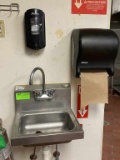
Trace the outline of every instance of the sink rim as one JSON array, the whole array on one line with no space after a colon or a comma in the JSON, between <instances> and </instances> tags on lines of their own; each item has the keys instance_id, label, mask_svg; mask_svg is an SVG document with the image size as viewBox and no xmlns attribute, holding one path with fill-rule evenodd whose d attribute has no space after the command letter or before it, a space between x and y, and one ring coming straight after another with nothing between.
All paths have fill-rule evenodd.
<instances>
[{"instance_id":1,"label":"sink rim","mask_svg":"<svg viewBox=\"0 0 120 160\"><path fill-rule=\"evenodd\" d=\"M26 113L21 116L19 120L19 126L18 130L19 128L19 133L23 135L28 135L32 134L30 135L34 134L34 135L38 134L43 135L41 134L46 134L57 133L55 134L60 133L67 131L71 131L74 130L74 129L76 125L72 120L72 119L69 113L65 111L57 112L59 111L53 112L49 112L51 111L47 112L49 111L45 112L39 113L38 112L34 113ZM44 116L50 115L50 116L55 114L59 114L57 115L62 114L66 114L68 116L69 120L72 124L73 125L72 129L69 129L67 130L68 127L67 126L65 131L63 128L63 130L55 132L54 131L48 132L47 132L36 133L37 132L37 128L35 133L23 133L22 133L21 129L22 131L22 129L21 125L22 121L23 118L29 116L34 116L39 115L37 116L44 115L42 116L46 115ZM50 127L50 129L48 126L48 130L49 130L53 128L54 127ZM42 121L41 121L37 124L41 124L42 126ZM49 124L49 119L47 120L48 122ZM25 125L25 123L23 127L24 129ZM44 119L43 122L44 124ZM58 121L61 122L63 121ZM54 122L56 122L55 120ZM31 125L30 123L29 125ZM38 130L39 132L39 129Z\"/></svg>"},{"instance_id":2,"label":"sink rim","mask_svg":"<svg viewBox=\"0 0 120 160\"><path fill-rule=\"evenodd\" d=\"M15 124L13 128L12 137L16 135L16 137L22 137L26 136L25 137L29 135L29 136L33 136L33 135L37 137L37 136L42 135L48 135L52 134L52 135L56 133L47 133L33 134L23 134L19 132L19 124L21 117L24 117L26 115L41 114L52 113L50 114L55 113L68 113L70 117L72 122L73 122L74 126L75 127L71 130L60 132L58 132L55 134L60 133L62 134L63 132L65 133L72 132L76 129L77 125L75 121L75 119L74 114L73 114L71 109L66 109L62 110L64 109L55 110L49 109L51 110L47 110L40 112L35 112L37 111L31 112L32 111L28 112L21 112L18 114L16 114L15 120Z\"/></svg>"},{"instance_id":3,"label":"sink rim","mask_svg":"<svg viewBox=\"0 0 120 160\"><path fill-rule=\"evenodd\" d=\"M51 141L52 144L52 141L55 145L57 143L57 139L59 139L61 143L63 140L64 139L68 139L64 141L70 141L74 139L79 139L83 138L84 134L84 133L78 122L77 123L76 118L73 113L71 109L72 108L64 108L64 111L63 109L53 110L51 109L38 112L34 111L35 112L21 112L16 114L14 121L13 129L11 139L11 144L12 146L25 145L33 145L33 142L29 142L30 139L33 139L37 142L34 144L39 144L41 140L41 141L45 139L45 140L49 138L47 137L50 137L48 141ZM55 113L66 113L64 112L68 113L74 125L74 128L71 130L65 130L61 132L46 133L34 134L21 134L19 131L19 124L20 118L27 114L32 114L30 115L36 114ZM45 144L47 143L42 142ZM38 142L39 140L39 143Z\"/></svg>"}]
</instances>

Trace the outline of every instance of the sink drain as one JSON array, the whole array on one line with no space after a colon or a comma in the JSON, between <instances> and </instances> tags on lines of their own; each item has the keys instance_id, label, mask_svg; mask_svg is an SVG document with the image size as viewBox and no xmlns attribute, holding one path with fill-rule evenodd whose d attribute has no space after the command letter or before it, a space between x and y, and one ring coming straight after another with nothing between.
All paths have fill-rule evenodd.
<instances>
[{"instance_id":1,"label":"sink drain","mask_svg":"<svg viewBox=\"0 0 120 160\"><path fill-rule=\"evenodd\" d=\"M37 134L43 133L40 131L36 131Z\"/></svg>"}]
</instances>

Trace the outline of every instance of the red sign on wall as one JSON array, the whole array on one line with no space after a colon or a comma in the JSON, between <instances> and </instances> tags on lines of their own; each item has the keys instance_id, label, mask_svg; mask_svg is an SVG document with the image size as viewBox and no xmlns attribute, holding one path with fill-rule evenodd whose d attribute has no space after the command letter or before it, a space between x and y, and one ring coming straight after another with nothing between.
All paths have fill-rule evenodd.
<instances>
[{"instance_id":1,"label":"red sign on wall","mask_svg":"<svg viewBox=\"0 0 120 160\"><path fill-rule=\"evenodd\" d=\"M78 96L77 109L77 118L87 118L88 116L88 106L85 107L84 110L81 110L81 87L82 86L78 85Z\"/></svg>"},{"instance_id":2,"label":"red sign on wall","mask_svg":"<svg viewBox=\"0 0 120 160\"><path fill-rule=\"evenodd\" d=\"M109 0L72 0L72 14L106 14L107 12L107 1Z\"/></svg>"}]
</instances>

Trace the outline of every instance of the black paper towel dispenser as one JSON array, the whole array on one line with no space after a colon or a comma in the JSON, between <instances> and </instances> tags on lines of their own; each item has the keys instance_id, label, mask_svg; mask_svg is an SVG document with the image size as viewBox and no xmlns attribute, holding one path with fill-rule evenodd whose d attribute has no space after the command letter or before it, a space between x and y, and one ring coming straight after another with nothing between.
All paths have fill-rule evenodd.
<instances>
[{"instance_id":1,"label":"black paper towel dispenser","mask_svg":"<svg viewBox=\"0 0 120 160\"><path fill-rule=\"evenodd\" d=\"M74 75L77 77L80 77L81 71L85 72L88 71L93 71L91 72L98 71L107 71L109 75L109 76L113 76L114 72L114 65L115 59L117 55L119 43L118 38L114 31L113 31L109 29L74 29L72 33L72 63Z\"/></svg>"}]
</instances>

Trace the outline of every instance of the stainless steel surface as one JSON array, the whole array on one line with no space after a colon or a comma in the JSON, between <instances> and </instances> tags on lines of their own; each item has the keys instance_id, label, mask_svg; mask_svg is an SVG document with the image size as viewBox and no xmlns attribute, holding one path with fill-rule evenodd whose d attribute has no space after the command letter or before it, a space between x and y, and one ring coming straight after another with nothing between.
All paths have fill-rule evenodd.
<instances>
[{"instance_id":1,"label":"stainless steel surface","mask_svg":"<svg viewBox=\"0 0 120 160\"><path fill-rule=\"evenodd\" d=\"M33 85L33 78L34 74L37 70L41 71L42 75L42 93L45 94L45 74L42 68L38 67L34 68L30 75L29 84L29 85Z\"/></svg>"},{"instance_id":2,"label":"stainless steel surface","mask_svg":"<svg viewBox=\"0 0 120 160\"><path fill-rule=\"evenodd\" d=\"M45 90L45 94L44 94L39 90L34 90L33 92L35 100L49 100L53 99L55 90Z\"/></svg>"},{"instance_id":3,"label":"stainless steel surface","mask_svg":"<svg viewBox=\"0 0 120 160\"><path fill-rule=\"evenodd\" d=\"M45 133L55 133L65 131L71 130L75 127L68 113L64 112L60 112L52 113L54 112L49 113L50 112L46 113L26 114L20 118L20 126L19 124L20 128L19 129L21 134L28 134Z\"/></svg>"},{"instance_id":4,"label":"stainless steel surface","mask_svg":"<svg viewBox=\"0 0 120 160\"><path fill-rule=\"evenodd\" d=\"M42 85L33 85L23 86L25 85L17 86L15 88L15 102L16 114L14 122L12 135L11 139L11 143L13 146L22 145L44 145L61 143L69 141L76 139L80 139L84 137L84 133L78 122L71 109L71 90L70 85L62 84L49 84L51 85L46 85L46 89L48 90L52 88L55 92L54 98L51 100L40 101L36 101L33 94L33 90L38 90L36 89L42 90ZM28 100L16 100L16 93L20 93L23 92L30 92L30 99Z\"/></svg>"},{"instance_id":5,"label":"stainless steel surface","mask_svg":"<svg viewBox=\"0 0 120 160\"><path fill-rule=\"evenodd\" d=\"M120 93L120 86L114 86L113 89L119 93Z\"/></svg>"},{"instance_id":6,"label":"stainless steel surface","mask_svg":"<svg viewBox=\"0 0 120 160\"><path fill-rule=\"evenodd\" d=\"M45 74L42 68L38 67L37 67L35 68L34 68L30 75L29 84L32 85L33 85L33 78L34 74L37 70L41 71L42 75L42 91L38 90L40 89L34 90L33 91L33 92L35 100L49 100L53 98L55 90L54 91L52 90L45 90Z\"/></svg>"}]
</instances>

